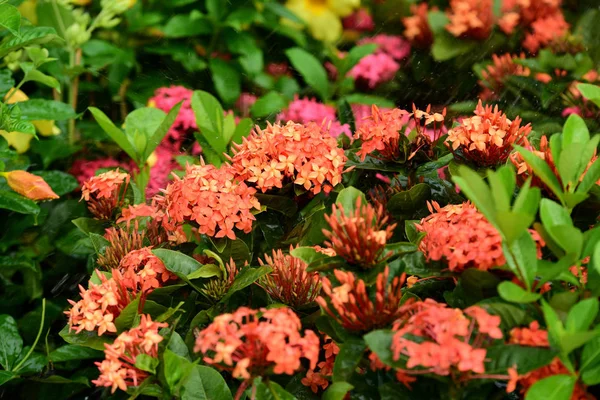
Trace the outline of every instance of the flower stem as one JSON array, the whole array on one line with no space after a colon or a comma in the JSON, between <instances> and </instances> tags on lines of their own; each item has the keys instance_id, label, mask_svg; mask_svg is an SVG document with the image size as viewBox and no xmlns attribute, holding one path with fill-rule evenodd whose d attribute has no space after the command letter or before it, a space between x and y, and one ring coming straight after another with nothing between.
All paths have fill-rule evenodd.
<instances>
[{"instance_id":1,"label":"flower stem","mask_svg":"<svg viewBox=\"0 0 600 400\"><path fill-rule=\"evenodd\" d=\"M43 330L45 318L45 314L46 304L45 298L43 299L42 300L42 313L40 325L36 338L33 344L26 355L13 370L13 371L17 371L23 366L34 350L41 336L41 334Z\"/></svg>"}]
</instances>

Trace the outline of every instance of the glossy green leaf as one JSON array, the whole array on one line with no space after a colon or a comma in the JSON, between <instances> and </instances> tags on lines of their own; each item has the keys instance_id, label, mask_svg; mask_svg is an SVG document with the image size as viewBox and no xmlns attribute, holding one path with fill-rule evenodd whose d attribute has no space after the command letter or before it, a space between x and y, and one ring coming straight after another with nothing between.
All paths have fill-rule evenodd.
<instances>
[{"instance_id":1,"label":"glossy green leaf","mask_svg":"<svg viewBox=\"0 0 600 400\"><path fill-rule=\"evenodd\" d=\"M0 27L7 29L10 33L16 36L20 36L20 32L21 16L17 8L9 4L3 3L5 4L0 4Z\"/></svg>"},{"instance_id":2,"label":"glossy green leaf","mask_svg":"<svg viewBox=\"0 0 600 400\"><path fill-rule=\"evenodd\" d=\"M216 91L225 104L231 105L239 98L241 91L241 75L231 64L219 58L211 58L209 62L209 66Z\"/></svg>"},{"instance_id":3,"label":"glossy green leaf","mask_svg":"<svg viewBox=\"0 0 600 400\"><path fill-rule=\"evenodd\" d=\"M350 187L345 188L340 191L336 200L337 207L342 207L346 215L350 215L355 212L358 199L361 198L360 202L361 206L368 204L364 193L354 187L350 186Z\"/></svg>"},{"instance_id":4,"label":"glossy green leaf","mask_svg":"<svg viewBox=\"0 0 600 400\"><path fill-rule=\"evenodd\" d=\"M104 356L103 352L91 348L78 345L66 344L52 351L48 356L49 360L55 363L62 362L72 361L76 360L95 359L99 359Z\"/></svg>"},{"instance_id":5,"label":"glossy green leaf","mask_svg":"<svg viewBox=\"0 0 600 400\"><path fill-rule=\"evenodd\" d=\"M107 135L124 151L134 160L137 160L139 158L137 153L132 143L128 139L124 132L113 124L113 123L102 111L97 108L93 107L89 107L89 109L92 114L97 122Z\"/></svg>"},{"instance_id":6,"label":"glossy green leaf","mask_svg":"<svg viewBox=\"0 0 600 400\"><path fill-rule=\"evenodd\" d=\"M77 345L87 347L100 351L104 351L105 348L104 343L112 343L111 338L105 335L99 336L94 332L90 332L84 330L76 334L74 330L70 331L69 326L65 326L58 334L68 343L73 345Z\"/></svg>"},{"instance_id":7,"label":"glossy green leaf","mask_svg":"<svg viewBox=\"0 0 600 400\"><path fill-rule=\"evenodd\" d=\"M226 144L223 135L224 112L222 107L218 100L208 92L200 91L195 91L192 96L191 105L195 115L197 124L201 132L202 136L219 155L226 151Z\"/></svg>"},{"instance_id":8,"label":"glossy green leaf","mask_svg":"<svg viewBox=\"0 0 600 400\"><path fill-rule=\"evenodd\" d=\"M576 380L574 377L567 375L552 375L554 376L547 377L536 382L529 388L525 396L525 400L569 400L573 391Z\"/></svg>"},{"instance_id":9,"label":"glossy green leaf","mask_svg":"<svg viewBox=\"0 0 600 400\"><path fill-rule=\"evenodd\" d=\"M155 249L151 251L165 264L166 269L172 272L182 279L187 278L187 276L202 268L202 264L193 258L177 251L165 249Z\"/></svg>"},{"instance_id":10,"label":"glossy green leaf","mask_svg":"<svg viewBox=\"0 0 600 400\"><path fill-rule=\"evenodd\" d=\"M347 382L335 382L330 385L324 393L322 399L325 400L342 400L346 397L347 393L351 391L355 387Z\"/></svg>"},{"instance_id":11,"label":"glossy green leaf","mask_svg":"<svg viewBox=\"0 0 600 400\"><path fill-rule=\"evenodd\" d=\"M523 375L529 372L549 364L556 357L557 353L552 349L536 347L513 345L500 344L492 346L487 349L485 369L487 374L506 374L509 368L516 367L519 375Z\"/></svg>"},{"instance_id":12,"label":"glossy green leaf","mask_svg":"<svg viewBox=\"0 0 600 400\"><path fill-rule=\"evenodd\" d=\"M0 190L0 209L5 209L16 212L22 214L31 214L36 215L40 213L40 209L38 205L33 201L26 198L12 191Z\"/></svg>"},{"instance_id":13,"label":"glossy green leaf","mask_svg":"<svg viewBox=\"0 0 600 400\"><path fill-rule=\"evenodd\" d=\"M597 106L600 107L600 86L586 83L577 83L577 88L584 98L592 102Z\"/></svg>"},{"instance_id":14,"label":"glossy green leaf","mask_svg":"<svg viewBox=\"0 0 600 400\"><path fill-rule=\"evenodd\" d=\"M362 358L366 348L366 344L361 338L356 340L352 340L346 341L341 345L340 350L335 359L333 370L333 382L344 382L349 380L356 371L358 365Z\"/></svg>"},{"instance_id":15,"label":"glossy green leaf","mask_svg":"<svg viewBox=\"0 0 600 400\"><path fill-rule=\"evenodd\" d=\"M0 364L5 368L3 369L11 371L23 348L23 341L19 333L16 321L12 316L4 314L0 316Z\"/></svg>"},{"instance_id":16,"label":"glossy green leaf","mask_svg":"<svg viewBox=\"0 0 600 400\"><path fill-rule=\"evenodd\" d=\"M245 267L236 277L234 282L224 297L219 301L222 303L226 302L234 293L245 288L255 282L263 276L272 271L271 267L265 266L255 268L251 267Z\"/></svg>"},{"instance_id":17,"label":"glossy green leaf","mask_svg":"<svg viewBox=\"0 0 600 400\"><path fill-rule=\"evenodd\" d=\"M289 49L285 52L294 68L300 73L306 82L325 102L329 97L329 85L326 71L319 60L307 51L297 47Z\"/></svg>"},{"instance_id":18,"label":"glossy green leaf","mask_svg":"<svg viewBox=\"0 0 600 400\"><path fill-rule=\"evenodd\" d=\"M572 332L580 332L588 330L597 316L599 309L599 302L597 298L589 298L580 301L572 307L567 316L566 327L567 331Z\"/></svg>"},{"instance_id":19,"label":"glossy green leaf","mask_svg":"<svg viewBox=\"0 0 600 400\"><path fill-rule=\"evenodd\" d=\"M519 152L527 164L531 166L536 176L538 176L552 191L556 196L560 198L562 194L562 189L558 180L547 163L527 149L519 146L515 146L516 151Z\"/></svg>"},{"instance_id":20,"label":"glossy green leaf","mask_svg":"<svg viewBox=\"0 0 600 400\"><path fill-rule=\"evenodd\" d=\"M515 303L530 303L536 301L541 298L541 295L537 293L533 293L526 290L512 282L509 281L505 281L499 284L497 289L499 294L504 300Z\"/></svg>"},{"instance_id":21,"label":"glossy green leaf","mask_svg":"<svg viewBox=\"0 0 600 400\"><path fill-rule=\"evenodd\" d=\"M150 356L150 355L141 353L137 355L135 359L135 367L140 370L148 372L154 374L159 363L158 359Z\"/></svg>"}]
</instances>

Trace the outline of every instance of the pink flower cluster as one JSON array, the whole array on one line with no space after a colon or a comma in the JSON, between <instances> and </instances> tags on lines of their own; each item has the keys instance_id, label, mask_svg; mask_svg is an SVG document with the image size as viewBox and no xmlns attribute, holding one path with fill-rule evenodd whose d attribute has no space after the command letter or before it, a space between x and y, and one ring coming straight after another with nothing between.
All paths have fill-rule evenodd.
<instances>
[{"instance_id":1,"label":"pink flower cluster","mask_svg":"<svg viewBox=\"0 0 600 400\"><path fill-rule=\"evenodd\" d=\"M299 98L296 96L294 100L277 116L277 120L284 122L292 121L297 123L306 124L310 122L314 122L318 124L323 124L324 128L329 131L330 135L337 138L341 133L352 136L348 124L342 124L337 120L336 109L332 106L321 103L313 98Z\"/></svg>"},{"instance_id":2,"label":"pink flower cluster","mask_svg":"<svg viewBox=\"0 0 600 400\"><path fill-rule=\"evenodd\" d=\"M359 83L363 83L372 89L382 83L392 80L397 72L400 68L398 61L402 60L410 54L410 44L405 40L399 36L381 35L363 39L357 43L361 45L372 43L377 44L378 48L375 52L361 59L359 63L352 68L348 75L356 79Z\"/></svg>"}]
</instances>

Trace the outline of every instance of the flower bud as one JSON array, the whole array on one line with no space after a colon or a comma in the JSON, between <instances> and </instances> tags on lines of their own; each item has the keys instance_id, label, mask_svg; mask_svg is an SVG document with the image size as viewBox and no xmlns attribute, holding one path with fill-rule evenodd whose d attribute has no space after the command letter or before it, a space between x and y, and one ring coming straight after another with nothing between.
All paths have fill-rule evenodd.
<instances>
[{"instance_id":1,"label":"flower bud","mask_svg":"<svg viewBox=\"0 0 600 400\"><path fill-rule=\"evenodd\" d=\"M44 200L57 199L59 197L44 180L43 178L22 170L16 170L3 173L1 174L5 177L10 188L16 192L32 200Z\"/></svg>"}]
</instances>

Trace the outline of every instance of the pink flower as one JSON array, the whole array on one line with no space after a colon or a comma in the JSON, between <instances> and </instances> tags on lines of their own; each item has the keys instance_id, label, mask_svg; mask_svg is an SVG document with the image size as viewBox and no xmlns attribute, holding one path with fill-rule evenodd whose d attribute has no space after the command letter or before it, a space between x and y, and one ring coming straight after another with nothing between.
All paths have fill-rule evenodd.
<instances>
[{"instance_id":1,"label":"pink flower","mask_svg":"<svg viewBox=\"0 0 600 400\"><path fill-rule=\"evenodd\" d=\"M361 59L359 63L352 68L348 75L359 81L365 82L368 87L372 89L384 82L392 80L401 66L387 53L377 53L371 54Z\"/></svg>"},{"instance_id":2,"label":"pink flower","mask_svg":"<svg viewBox=\"0 0 600 400\"><path fill-rule=\"evenodd\" d=\"M235 104L235 108L242 116L247 117L250 115L250 109L257 99L257 96L250 93L244 92L239 97Z\"/></svg>"},{"instance_id":3,"label":"pink flower","mask_svg":"<svg viewBox=\"0 0 600 400\"><path fill-rule=\"evenodd\" d=\"M410 43L401 37L382 34L363 39L358 42L359 45L374 43L378 45L377 53L384 53L398 61L407 57L410 53Z\"/></svg>"},{"instance_id":4,"label":"pink flower","mask_svg":"<svg viewBox=\"0 0 600 400\"><path fill-rule=\"evenodd\" d=\"M361 32L372 31L375 27L372 17L366 8L361 8L356 11L342 20L343 28L345 29L357 31Z\"/></svg>"},{"instance_id":5,"label":"pink flower","mask_svg":"<svg viewBox=\"0 0 600 400\"><path fill-rule=\"evenodd\" d=\"M182 86L173 86L156 89L154 97L149 99L149 105L168 113L176 104L183 100L184 101L171 130L180 130L197 129L195 116L191 107L191 98L193 91Z\"/></svg>"},{"instance_id":6,"label":"pink flower","mask_svg":"<svg viewBox=\"0 0 600 400\"><path fill-rule=\"evenodd\" d=\"M575 114L579 116L583 116L582 115L581 109L577 106L572 106L574 107L568 107L564 109L561 115L566 118L567 117L572 114Z\"/></svg>"},{"instance_id":7,"label":"pink flower","mask_svg":"<svg viewBox=\"0 0 600 400\"><path fill-rule=\"evenodd\" d=\"M314 122L318 124L324 124L324 126L329 132L331 136L336 137L343 133L351 137L350 127L346 124L342 124L337 120L336 109L332 106L321 103L313 98L297 98L289 104L287 109L283 110L277 117L277 121L284 121L282 122L292 121L303 124Z\"/></svg>"},{"instance_id":8,"label":"pink flower","mask_svg":"<svg viewBox=\"0 0 600 400\"><path fill-rule=\"evenodd\" d=\"M157 159L155 164L152 167L150 171L150 179L146 190L146 194L148 198L152 197L160 191L160 189L165 188L169 182L171 173L174 170L179 169L179 165L175 162L173 153L166 146L160 145L155 151Z\"/></svg>"},{"instance_id":9,"label":"pink flower","mask_svg":"<svg viewBox=\"0 0 600 400\"><path fill-rule=\"evenodd\" d=\"M111 169L120 168L128 170L132 167L127 163L121 162L113 158L101 158L103 159L91 160L79 159L74 162L71 168L70 173L76 177L80 185L94 176L96 171L103 168Z\"/></svg>"}]
</instances>

